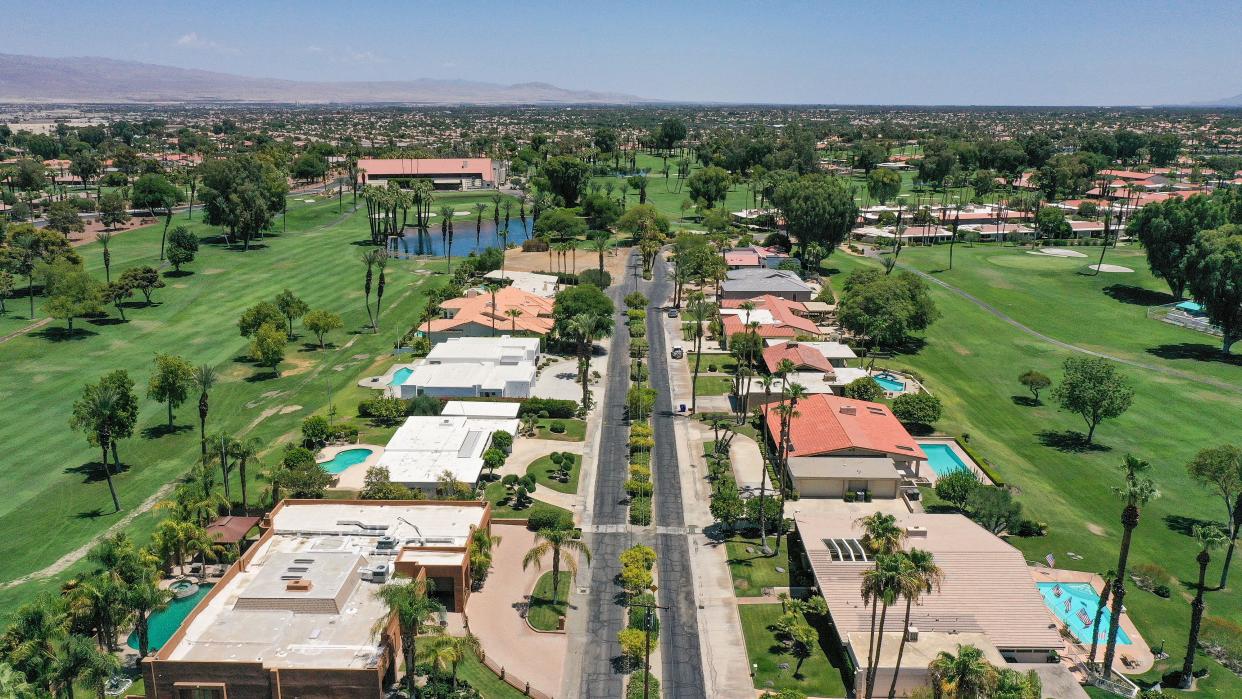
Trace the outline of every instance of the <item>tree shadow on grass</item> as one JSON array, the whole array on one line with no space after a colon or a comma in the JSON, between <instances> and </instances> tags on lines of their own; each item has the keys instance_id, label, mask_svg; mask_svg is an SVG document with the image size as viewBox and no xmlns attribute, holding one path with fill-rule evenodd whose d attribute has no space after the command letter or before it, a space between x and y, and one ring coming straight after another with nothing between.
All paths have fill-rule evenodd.
<instances>
[{"instance_id":1,"label":"tree shadow on grass","mask_svg":"<svg viewBox=\"0 0 1242 699\"><path fill-rule=\"evenodd\" d=\"M31 336L46 340L53 342L62 342L83 340L98 334L91 330L79 327L70 330L65 327L56 326L54 327L47 327L30 333Z\"/></svg>"},{"instance_id":2,"label":"tree shadow on grass","mask_svg":"<svg viewBox=\"0 0 1242 699\"><path fill-rule=\"evenodd\" d=\"M90 325L98 327L103 326L109 326L126 324L129 322L129 318L123 319L112 316L104 316L106 317L94 318L87 321Z\"/></svg>"},{"instance_id":3,"label":"tree shadow on grass","mask_svg":"<svg viewBox=\"0 0 1242 699\"><path fill-rule=\"evenodd\" d=\"M1094 442L1088 443L1086 435L1075 430L1066 430L1060 431L1044 430L1035 434L1043 446L1050 447L1066 453L1104 452L1111 451L1111 447Z\"/></svg>"},{"instance_id":4,"label":"tree shadow on grass","mask_svg":"<svg viewBox=\"0 0 1242 699\"><path fill-rule=\"evenodd\" d=\"M1043 405L1042 401L1037 400L1030 396L1020 395L1012 395L1011 399L1014 404L1025 407L1038 407Z\"/></svg>"},{"instance_id":5,"label":"tree shadow on grass","mask_svg":"<svg viewBox=\"0 0 1242 699\"><path fill-rule=\"evenodd\" d=\"M1187 537L1193 536L1193 527L1219 523L1212 520L1202 519L1175 514L1164 515L1163 519L1167 527L1172 531Z\"/></svg>"},{"instance_id":6,"label":"tree shadow on grass","mask_svg":"<svg viewBox=\"0 0 1242 699\"><path fill-rule=\"evenodd\" d=\"M1222 353L1219 344L1212 344L1185 342L1173 344L1165 344L1146 349L1149 354L1168 360L1189 359L1204 362L1215 362L1235 366L1242 366L1242 355L1231 354L1227 355Z\"/></svg>"},{"instance_id":7,"label":"tree shadow on grass","mask_svg":"<svg viewBox=\"0 0 1242 699\"><path fill-rule=\"evenodd\" d=\"M170 428L165 422L157 425L153 425L146 427L141 430L141 434L144 439L157 439L166 436L176 434L194 429L193 426L186 424L175 424Z\"/></svg>"},{"instance_id":8,"label":"tree shadow on grass","mask_svg":"<svg viewBox=\"0 0 1242 699\"><path fill-rule=\"evenodd\" d=\"M1174 302L1176 299L1169 293L1126 284L1113 284L1102 289L1103 293L1120 302L1133 305L1148 306L1157 306Z\"/></svg>"},{"instance_id":9,"label":"tree shadow on grass","mask_svg":"<svg viewBox=\"0 0 1242 699\"><path fill-rule=\"evenodd\" d=\"M278 372L270 370L264 371L257 371L244 379L248 383L259 383L280 378L280 374Z\"/></svg>"},{"instance_id":10,"label":"tree shadow on grass","mask_svg":"<svg viewBox=\"0 0 1242 699\"><path fill-rule=\"evenodd\" d=\"M189 270L170 270L163 273L164 278L182 278L193 275L193 272Z\"/></svg>"},{"instance_id":11,"label":"tree shadow on grass","mask_svg":"<svg viewBox=\"0 0 1242 699\"><path fill-rule=\"evenodd\" d=\"M105 482L106 478L101 462L91 460L75 466L71 466L64 468L63 473L68 474L77 474L82 476L82 483L87 484ZM118 466L112 466L114 476L122 474L129 470L125 463Z\"/></svg>"},{"instance_id":12,"label":"tree shadow on grass","mask_svg":"<svg viewBox=\"0 0 1242 699\"><path fill-rule=\"evenodd\" d=\"M115 512L107 512L106 514L102 508L95 508L93 509L80 511L73 516L77 519L96 519L107 514L119 514Z\"/></svg>"}]
</instances>

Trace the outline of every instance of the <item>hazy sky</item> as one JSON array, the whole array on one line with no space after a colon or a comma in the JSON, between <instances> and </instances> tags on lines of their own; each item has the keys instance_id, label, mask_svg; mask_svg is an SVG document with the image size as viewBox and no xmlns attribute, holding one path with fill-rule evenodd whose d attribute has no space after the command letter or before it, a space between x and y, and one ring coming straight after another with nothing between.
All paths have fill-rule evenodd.
<instances>
[{"instance_id":1,"label":"hazy sky","mask_svg":"<svg viewBox=\"0 0 1242 699\"><path fill-rule=\"evenodd\" d=\"M436 1L154 1L0 0L0 52L60 56L92 55L266 77L318 80L444 78L508 83L542 81L564 87L619 92L660 99L696 101L902 104L1158 104L1214 100L1242 93L1242 2L1059 0L772 2L766 0L694 2L632 0L541 2Z\"/></svg>"}]
</instances>

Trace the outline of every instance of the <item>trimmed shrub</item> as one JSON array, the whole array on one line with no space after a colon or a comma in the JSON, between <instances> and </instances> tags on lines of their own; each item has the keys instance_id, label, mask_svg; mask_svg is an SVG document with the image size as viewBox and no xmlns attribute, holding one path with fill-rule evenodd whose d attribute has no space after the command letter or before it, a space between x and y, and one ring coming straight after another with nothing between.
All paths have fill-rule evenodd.
<instances>
[{"instance_id":1,"label":"trimmed shrub","mask_svg":"<svg viewBox=\"0 0 1242 699\"><path fill-rule=\"evenodd\" d=\"M550 461L557 466L561 466L563 459L560 452L552 452L549 456Z\"/></svg>"},{"instance_id":2,"label":"trimmed shrub","mask_svg":"<svg viewBox=\"0 0 1242 699\"><path fill-rule=\"evenodd\" d=\"M557 418L566 419L574 417L578 409L578 402L573 400L545 398L530 398L523 401L519 410L519 415L533 414L543 418Z\"/></svg>"},{"instance_id":3,"label":"trimmed shrub","mask_svg":"<svg viewBox=\"0 0 1242 699\"><path fill-rule=\"evenodd\" d=\"M642 699L646 696L660 696L660 684L658 679L645 670L640 670L631 675L628 681L626 692L626 699ZM647 694L644 696L644 686L647 690ZM646 678L646 685L644 682L644 675Z\"/></svg>"},{"instance_id":4,"label":"trimmed shrub","mask_svg":"<svg viewBox=\"0 0 1242 699\"><path fill-rule=\"evenodd\" d=\"M585 270L578 274L578 282L586 284L593 284L601 289L605 289L611 286L611 275L606 271L602 271L596 268Z\"/></svg>"},{"instance_id":5,"label":"trimmed shrub","mask_svg":"<svg viewBox=\"0 0 1242 699\"><path fill-rule=\"evenodd\" d=\"M528 528L537 531L549 529L566 530L573 528L573 519L571 513L558 509L533 509L528 517Z\"/></svg>"},{"instance_id":6,"label":"trimmed shrub","mask_svg":"<svg viewBox=\"0 0 1242 699\"><path fill-rule=\"evenodd\" d=\"M631 500L629 516L630 523L639 526L646 526L651 524L652 518L652 505L650 497L636 497Z\"/></svg>"},{"instance_id":7,"label":"trimmed shrub","mask_svg":"<svg viewBox=\"0 0 1242 699\"><path fill-rule=\"evenodd\" d=\"M513 443L513 436L508 432L501 430L497 430L492 435L492 446L504 452L508 452L511 448Z\"/></svg>"},{"instance_id":8,"label":"trimmed shrub","mask_svg":"<svg viewBox=\"0 0 1242 699\"><path fill-rule=\"evenodd\" d=\"M552 433L558 434L562 434L566 432L566 427L564 423L559 421L555 421L550 424L549 429Z\"/></svg>"}]
</instances>

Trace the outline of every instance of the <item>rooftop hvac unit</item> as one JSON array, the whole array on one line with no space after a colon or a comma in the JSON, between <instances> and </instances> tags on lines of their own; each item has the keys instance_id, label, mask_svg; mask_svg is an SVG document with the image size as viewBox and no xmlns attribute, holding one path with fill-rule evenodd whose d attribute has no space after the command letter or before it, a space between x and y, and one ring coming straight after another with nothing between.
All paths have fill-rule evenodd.
<instances>
[{"instance_id":1,"label":"rooftop hvac unit","mask_svg":"<svg viewBox=\"0 0 1242 699\"><path fill-rule=\"evenodd\" d=\"M383 535L377 541L376 548L381 549L390 549L395 548L398 542L397 538L389 535Z\"/></svg>"},{"instance_id":2,"label":"rooftop hvac unit","mask_svg":"<svg viewBox=\"0 0 1242 699\"><path fill-rule=\"evenodd\" d=\"M386 562L373 564L363 568L360 572L362 580L377 583L384 583L391 577L393 570L392 564Z\"/></svg>"}]
</instances>

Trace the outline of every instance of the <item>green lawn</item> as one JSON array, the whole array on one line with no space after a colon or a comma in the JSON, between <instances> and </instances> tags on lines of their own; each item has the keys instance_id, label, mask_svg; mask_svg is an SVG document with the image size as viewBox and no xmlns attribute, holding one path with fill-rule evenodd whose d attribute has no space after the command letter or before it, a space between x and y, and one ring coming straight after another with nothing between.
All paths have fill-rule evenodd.
<instances>
[{"instance_id":1,"label":"green lawn","mask_svg":"<svg viewBox=\"0 0 1242 699\"><path fill-rule=\"evenodd\" d=\"M536 438L563 441L583 441L585 437L586 425L585 421L576 419L541 418L538 421ZM561 433L552 432L551 427L552 423L562 423L565 427L565 431Z\"/></svg>"},{"instance_id":2,"label":"green lawn","mask_svg":"<svg viewBox=\"0 0 1242 699\"><path fill-rule=\"evenodd\" d=\"M733 388L733 382L731 377L725 376L706 376L701 374L695 381L696 391L699 396L708 395L720 395L729 394Z\"/></svg>"},{"instance_id":3,"label":"green lawn","mask_svg":"<svg viewBox=\"0 0 1242 699\"><path fill-rule=\"evenodd\" d=\"M526 474L534 474L537 482L543 487L547 487L560 492L573 494L577 492L582 459L581 455L571 454L573 464L569 471L569 482L562 482L553 478L553 474L559 472L559 468L552 460L550 455L546 455L535 460L526 469Z\"/></svg>"},{"instance_id":4,"label":"green lawn","mask_svg":"<svg viewBox=\"0 0 1242 699\"><path fill-rule=\"evenodd\" d=\"M813 584L809 579L809 571L804 570L801 562L801 547L796 537L788 534L777 551L775 537L769 537L769 545L774 551L773 555L764 555L759 545L757 536L748 538L738 535L726 542L729 569L734 581L735 594L739 597L762 597L764 587L786 587ZM789 553L792 546L798 551L791 566Z\"/></svg>"},{"instance_id":5,"label":"green lawn","mask_svg":"<svg viewBox=\"0 0 1242 699\"><path fill-rule=\"evenodd\" d=\"M782 606L778 604L738 605L749 658L752 665L754 684L760 690L774 690L793 689L810 696L825 697L839 697L847 695L840 668L842 661L837 650L828 650L835 646L831 639L826 625L816 626L820 634L819 646L803 664L799 676L794 676L797 659L787 651L770 627L782 616ZM780 665L788 663L788 669L782 669Z\"/></svg>"},{"instance_id":6,"label":"green lawn","mask_svg":"<svg viewBox=\"0 0 1242 699\"><path fill-rule=\"evenodd\" d=\"M526 695L510 686L489 669L478 659L468 653L466 659L461 662L458 667L458 678L467 681L472 688L478 690L483 699L520 699Z\"/></svg>"},{"instance_id":7,"label":"green lawn","mask_svg":"<svg viewBox=\"0 0 1242 699\"><path fill-rule=\"evenodd\" d=\"M276 446L295 437L302 418L325 410L330 392L341 418L353 416L358 400L369 393L352 385L364 374L393 360L383 356L425 302L425 290L445 279L424 272L441 264L394 260L388 266L381 333L361 333L367 317L362 300L363 267L357 260L367 236L366 213L338 216L335 201L309 205L291 202L287 234L270 234L246 253L216 245L215 231L195 218L190 228L204 238L197 260L181 275L166 274L150 308L136 300L126 310L128 322L78 320L71 336L59 321L0 346L4 362L0 401L27 409L9 410L0 425L0 441L11 456L1 477L7 493L0 507L0 584L42 568L82 545L144 503L159 487L175 482L199 457L196 400L187 401L176 410L176 429L165 431L165 406L144 398L154 352L171 352L216 368L220 380L211 392L208 428L258 438L264 446L263 463L271 463ZM136 434L118 445L124 471L115 478L123 511L113 515L106 486L98 472L98 454L82 435L68 429L71 406L85 384L114 368L127 369L141 399ZM236 321L244 307L275 297L284 288L290 288L312 307L341 313L345 328L332 334L326 352L311 346L305 332L289 345L279 378L254 366L246 356L248 341L237 334ZM135 264L157 264L160 226L120 234L112 241L113 275ZM39 591L55 588L58 581L82 569L79 565L52 579L0 589L0 616ZM89 272L103 280L102 257L97 243L78 248ZM160 515L147 511L126 529L140 539L148 534ZM256 501L264 484L251 482L250 498ZM16 299L11 308L24 314L25 299ZM252 479L263 465L255 462L249 471Z\"/></svg>"},{"instance_id":8,"label":"green lawn","mask_svg":"<svg viewBox=\"0 0 1242 699\"><path fill-rule=\"evenodd\" d=\"M702 362L700 366L701 372L708 372L711 365L716 365L716 371L724 373L731 374L735 371L736 361L730 354L724 353L709 353L705 352L702 356ZM686 358L687 365L692 371L695 364L697 352L688 352Z\"/></svg>"},{"instance_id":9,"label":"green lawn","mask_svg":"<svg viewBox=\"0 0 1242 699\"><path fill-rule=\"evenodd\" d=\"M1099 426L1094 449L1081 449L1065 436L1086 431L1080 417L1061 411L1047 399L1041 407L1029 407L1013 398L1024 394L1016 375L1032 368L1059 380L1067 352L1020 331L955 294L933 285L931 292L943 316L926 333L926 344L914 353L898 355L891 364L917 371L944 404L945 416L935 427L950 434L970 433L972 448L991 461L1005 480L1016 487L1027 516L1049 524L1048 537L1010 540L1033 561L1053 552L1061 566L1099 572L1115 565L1120 531L1120 506L1111 489L1120 482L1119 463L1127 452L1153 463L1152 476L1164 496L1145 507L1133 544L1130 566L1146 563L1163 566L1180 584L1168 601L1134 588L1126 598L1127 608L1148 643L1166 641L1175 662L1184 650L1197 549L1188 532L1195 522L1223 520L1224 509L1219 500L1190 481L1183 466L1199 448L1238 440L1242 395L1166 373L1165 368L1242 386L1242 366L1217 359L1214 338L1145 318L1146 304L1163 302L1166 287L1147 272L1142 256L1133 250L1109 250L1108 261L1136 269L1132 274L1079 275L1077 270L1088 261L1035 257L1015 248L956 246L954 270L936 272L935 277L962 288L1052 338L1156 365L1157 371L1121 366L1137 388L1133 406L1126 414ZM1195 696L1236 696L1242 693L1242 680L1211 660L1202 661L1212 672ZM930 271L947 270L947 246L905 249L900 261ZM1242 597L1231 591L1208 593L1206 614L1234 620L1242 613ZM836 253L824 265L846 271L872 262ZM1222 556L1214 556L1208 580L1217 580Z\"/></svg>"},{"instance_id":10,"label":"green lawn","mask_svg":"<svg viewBox=\"0 0 1242 699\"><path fill-rule=\"evenodd\" d=\"M529 624L538 631L556 631L558 627L558 620L567 614L568 598L572 581L570 576L566 571L562 571L560 577L556 598L557 602L553 603L553 581L551 572L544 573L537 582L530 599L527 616Z\"/></svg>"},{"instance_id":11,"label":"green lawn","mask_svg":"<svg viewBox=\"0 0 1242 699\"><path fill-rule=\"evenodd\" d=\"M499 480L486 485L484 498L492 504L492 517L497 518L522 519L528 518L536 510L555 510L568 513L568 510L538 500L536 491L533 504L529 507L521 510L516 510L508 505L499 505L499 501L505 497L506 490Z\"/></svg>"}]
</instances>

